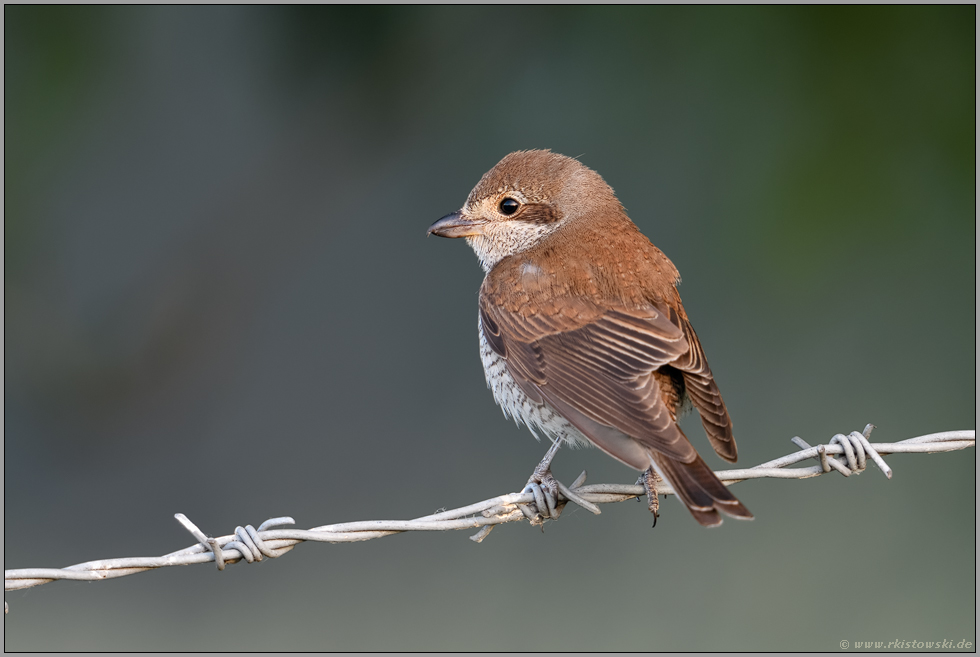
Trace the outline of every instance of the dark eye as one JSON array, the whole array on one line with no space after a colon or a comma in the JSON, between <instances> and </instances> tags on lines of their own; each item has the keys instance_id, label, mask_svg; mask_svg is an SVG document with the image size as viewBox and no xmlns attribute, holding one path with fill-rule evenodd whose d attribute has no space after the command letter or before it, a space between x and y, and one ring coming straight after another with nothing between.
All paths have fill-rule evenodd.
<instances>
[{"instance_id":1,"label":"dark eye","mask_svg":"<svg viewBox=\"0 0 980 657\"><path fill-rule=\"evenodd\" d=\"M514 199L509 197L502 200L499 205L500 212L505 215L513 215L520 208L520 203Z\"/></svg>"}]
</instances>

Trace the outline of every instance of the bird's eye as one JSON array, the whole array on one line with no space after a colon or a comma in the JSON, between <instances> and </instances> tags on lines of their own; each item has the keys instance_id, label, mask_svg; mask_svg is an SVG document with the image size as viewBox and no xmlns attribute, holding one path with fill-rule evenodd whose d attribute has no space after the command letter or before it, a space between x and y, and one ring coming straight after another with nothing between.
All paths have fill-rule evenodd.
<instances>
[{"instance_id":1,"label":"bird's eye","mask_svg":"<svg viewBox=\"0 0 980 657\"><path fill-rule=\"evenodd\" d=\"M509 197L502 200L499 205L500 212L505 215L513 215L520 208L520 203L514 199Z\"/></svg>"}]
</instances>

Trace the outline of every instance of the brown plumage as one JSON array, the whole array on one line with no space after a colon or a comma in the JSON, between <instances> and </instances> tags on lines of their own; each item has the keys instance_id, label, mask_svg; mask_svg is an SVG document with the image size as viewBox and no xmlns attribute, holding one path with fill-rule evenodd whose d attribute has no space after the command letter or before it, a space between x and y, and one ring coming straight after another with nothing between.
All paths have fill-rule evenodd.
<instances>
[{"instance_id":1,"label":"brown plumage","mask_svg":"<svg viewBox=\"0 0 980 657\"><path fill-rule=\"evenodd\" d=\"M677 291L679 275L672 262L637 229L603 178L576 160L546 151L524 151L510 154L483 176L462 209L433 224L430 234L467 238L487 272L479 297L481 354L488 382L504 412L560 441L591 443L634 469L645 470L652 467L668 480L688 509L702 525L720 525L719 511L735 517L752 518L749 512L712 473L675 422L686 397L697 408L712 446L724 460L737 460L731 420Z\"/></svg>"}]
</instances>

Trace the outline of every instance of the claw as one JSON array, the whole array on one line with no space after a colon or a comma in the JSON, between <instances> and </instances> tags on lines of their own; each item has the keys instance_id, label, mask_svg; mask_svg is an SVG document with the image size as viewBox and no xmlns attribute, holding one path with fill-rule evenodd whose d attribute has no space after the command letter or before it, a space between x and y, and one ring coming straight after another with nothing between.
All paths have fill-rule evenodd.
<instances>
[{"instance_id":1,"label":"claw","mask_svg":"<svg viewBox=\"0 0 980 657\"><path fill-rule=\"evenodd\" d=\"M530 505L523 505L521 509L525 516L534 524L542 524L545 519L557 519L560 515L565 503L559 496L559 485L546 466L543 472L538 466L532 475L522 492L531 492L534 497L534 507L533 511Z\"/></svg>"},{"instance_id":2,"label":"claw","mask_svg":"<svg viewBox=\"0 0 980 657\"><path fill-rule=\"evenodd\" d=\"M550 470L550 463L564 439L557 439L533 472L522 492L533 494L534 504L517 505L532 525L542 525L546 519L558 519L567 501L572 501L595 514L601 513L598 507L570 489L580 487L585 481L586 473L584 472L575 480L570 488L555 479Z\"/></svg>"},{"instance_id":3,"label":"claw","mask_svg":"<svg viewBox=\"0 0 980 657\"><path fill-rule=\"evenodd\" d=\"M659 513L659 500L657 490L657 485L662 481L659 476L652 468L647 468L642 474L636 483L643 485L647 498L649 511L654 514L654 520L653 527L655 527Z\"/></svg>"}]
</instances>

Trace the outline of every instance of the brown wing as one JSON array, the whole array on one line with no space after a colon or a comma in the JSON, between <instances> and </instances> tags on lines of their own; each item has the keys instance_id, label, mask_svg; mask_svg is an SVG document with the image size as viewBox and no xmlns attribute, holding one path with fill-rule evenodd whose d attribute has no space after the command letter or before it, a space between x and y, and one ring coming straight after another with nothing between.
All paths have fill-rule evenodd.
<instances>
[{"instance_id":1,"label":"brown wing","mask_svg":"<svg viewBox=\"0 0 980 657\"><path fill-rule=\"evenodd\" d=\"M569 407L600 425L616 429L651 449L684 462L692 462L697 456L693 447L680 431L663 401L659 386L652 374L658 367L673 361L689 350L682 329L670 322L665 313L653 307L629 314L624 310L608 310L582 326L563 331L566 326L578 324L561 315L537 315L529 319L493 306L481 297L481 321L484 335L493 350L505 358L508 370L530 397L540 400L543 396L556 407ZM622 456L606 447L603 440L585 433L590 439L615 457L640 470L649 467L649 458L624 460Z\"/></svg>"},{"instance_id":2,"label":"brown wing","mask_svg":"<svg viewBox=\"0 0 980 657\"><path fill-rule=\"evenodd\" d=\"M706 433L712 446L718 455L730 462L737 462L737 449L732 430L732 422L703 352L701 345L693 328L686 319L679 319L686 340L690 347L686 353L670 364L682 372L686 391L693 404L698 410Z\"/></svg>"},{"instance_id":3,"label":"brown wing","mask_svg":"<svg viewBox=\"0 0 980 657\"><path fill-rule=\"evenodd\" d=\"M480 306L482 331L490 347L505 360L508 370L529 397L550 404L604 452L641 471L653 465L671 482L682 501L702 525L720 524L717 509L742 518L752 516L707 467L674 420L653 374L662 365L682 366L686 382L688 375L697 387L693 398L698 405L711 401L713 381L702 356L687 356L692 351L684 321L671 309L650 305L644 309L600 308L579 298L573 308L560 313L539 313L527 318L519 312L508 312L481 294ZM720 411L711 405L713 427L717 416L728 417L722 402Z\"/></svg>"}]
</instances>

